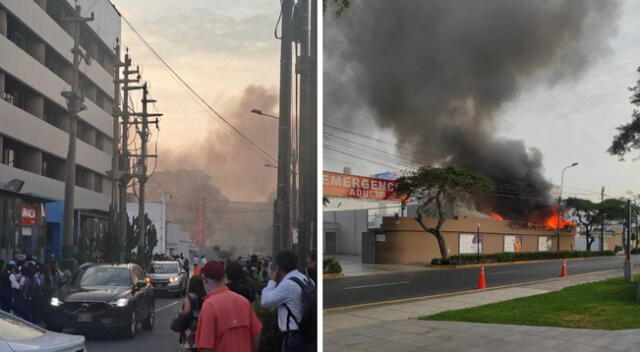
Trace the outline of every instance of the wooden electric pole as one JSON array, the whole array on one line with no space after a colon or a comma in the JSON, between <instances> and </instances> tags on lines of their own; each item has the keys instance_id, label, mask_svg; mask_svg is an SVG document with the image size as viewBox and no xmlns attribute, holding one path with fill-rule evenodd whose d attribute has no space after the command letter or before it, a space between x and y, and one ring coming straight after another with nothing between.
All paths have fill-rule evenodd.
<instances>
[{"instance_id":1,"label":"wooden electric pole","mask_svg":"<svg viewBox=\"0 0 640 352\"><path fill-rule=\"evenodd\" d=\"M81 111L86 109L83 103L84 99L84 95L80 88L79 75L80 65L83 59L87 65L90 63L90 58L80 47L79 43L82 24L94 20L93 12L90 17L81 17L81 7L76 4L73 17L64 17L62 21L70 23L72 27L72 33L74 44L72 51L73 57L73 61L71 91L63 91L62 96L66 98L68 111L68 129L69 139L67 157L65 163L65 190L64 201L62 262L64 266L70 266L74 252L74 221L75 199L76 175L76 140L77 114Z\"/></svg>"},{"instance_id":2,"label":"wooden electric pole","mask_svg":"<svg viewBox=\"0 0 640 352\"><path fill-rule=\"evenodd\" d=\"M140 73L139 68L132 70L130 69L132 61L127 48L123 64L123 79L118 79L118 83L123 83L122 92L123 90L122 108L120 112L122 128L120 146L121 144L118 180L120 184L119 195L119 213L118 215L120 255L119 262L128 262L126 245L128 216L127 209L127 193L128 185L131 179L130 164L130 159L128 147L129 139L129 98L129 91L136 89L140 89L140 87L131 87L128 83L136 83L140 81ZM137 75L132 79L128 78L132 75Z\"/></svg>"},{"instance_id":3,"label":"wooden electric pole","mask_svg":"<svg viewBox=\"0 0 640 352\"><path fill-rule=\"evenodd\" d=\"M281 44L280 79L279 114L278 145L278 165L277 192L274 221L274 234L272 244L273 259L279 250L289 248L290 228L290 213L291 209L290 202L291 178L291 96L292 74L292 26L293 0L281 0L282 15L281 24L282 25Z\"/></svg>"},{"instance_id":4,"label":"wooden electric pole","mask_svg":"<svg viewBox=\"0 0 640 352\"><path fill-rule=\"evenodd\" d=\"M157 102L149 98L148 84L145 82L142 86L143 95L142 102L142 113L138 114L137 113L131 114L139 118L134 124L139 125L137 129L141 142L141 147L136 164L136 171L135 176L138 181L138 199L139 203L138 214L138 246L137 250L138 260L138 264L147 270L147 259L144 254L146 250L147 240L145 217L145 186L148 179L147 172L147 158L152 157L156 157L148 154L147 146L150 134L149 129L149 124L153 124L158 125L158 120L149 121L149 117L162 116L162 114L152 114L148 112L148 104Z\"/></svg>"}]
</instances>

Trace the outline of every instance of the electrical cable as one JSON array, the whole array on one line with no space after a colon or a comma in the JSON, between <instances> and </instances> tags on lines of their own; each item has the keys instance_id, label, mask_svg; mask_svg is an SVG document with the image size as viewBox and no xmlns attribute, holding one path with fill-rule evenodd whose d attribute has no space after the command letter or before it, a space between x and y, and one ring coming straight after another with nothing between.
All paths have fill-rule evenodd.
<instances>
[{"instance_id":1,"label":"electrical cable","mask_svg":"<svg viewBox=\"0 0 640 352\"><path fill-rule=\"evenodd\" d=\"M193 94L197 100L240 137L240 139L247 143L256 151L260 154L262 158L271 163L277 163L277 160L243 133L226 119L225 117L216 110L193 89L159 54L132 25L125 16L121 16L124 21L127 25L136 35L160 62L181 84L185 88Z\"/></svg>"}]
</instances>

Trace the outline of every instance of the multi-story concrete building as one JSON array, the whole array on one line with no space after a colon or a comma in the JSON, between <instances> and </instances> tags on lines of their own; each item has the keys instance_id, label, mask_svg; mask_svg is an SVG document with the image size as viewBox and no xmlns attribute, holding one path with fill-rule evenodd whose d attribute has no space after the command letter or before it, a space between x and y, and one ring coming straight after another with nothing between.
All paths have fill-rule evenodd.
<instances>
[{"instance_id":1,"label":"multi-story concrete building","mask_svg":"<svg viewBox=\"0 0 640 352\"><path fill-rule=\"evenodd\" d=\"M28 231L11 216L27 202L31 206L64 199L65 160L68 147L68 135L67 102L60 92L70 90L73 57L71 51L73 44L70 24L62 20L72 13L75 0L0 0L0 188L13 179L22 180L24 185L19 193L2 193L0 203L0 248L4 250L32 245L32 250L42 250L43 246L54 252L59 244L60 224L48 220L61 218L60 214L49 214L46 206L36 206L38 227ZM82 25L80 46L92 57L90 66L82 62L80 69L80 83L85 95L86 110L79 113L77 129L77 156L75 205L78 210L90 210L107 211L111 201L111 185L106 173L111 167L114 120L111 114L114 104L114 65L117 61L114 50L121 33L121 17L109 0L78 0L84 16L95 15L95 20ZM61 206L50 207L51 212L61 211ZM21 236L32 236L26 242Z\"/></svg>"}]
</instances>

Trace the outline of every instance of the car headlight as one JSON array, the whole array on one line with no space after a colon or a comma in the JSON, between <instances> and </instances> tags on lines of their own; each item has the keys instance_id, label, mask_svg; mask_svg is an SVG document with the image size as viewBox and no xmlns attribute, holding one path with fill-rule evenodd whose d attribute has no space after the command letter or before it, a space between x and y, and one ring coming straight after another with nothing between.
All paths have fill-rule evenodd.
<instances>
[{"instance_id":1,"label":"car headlight","mask_svg":"<svg viewBox=\"0 0 640 352\"><path fill-rule=\"evenodd\" d=\"M170 277L169 279L169 283L174 283L178 281L178 277Z\"/></svg>"},{"instance_id":2,"label":"car headlight","mask_svg":"<svg viewBox=\"0 0 640 352\"><path fill-rule=\"evenodd\" d=\"M59 307L62 306L63 302L58 298L56 297L52 297L50 301L50 305L55 307Z\"/></svg>"},{"instance_id":3,"label":"car headlight","mask_svg":"<svg viewBox=\"0 0 640 352\"><path fill-rule=\"evenodd\" d=\"M111 306L120 307L126 307L129 301L129 299L125 298L121 298L114 301L113 301L109 303Z\"/></svg>"}]
</instances>

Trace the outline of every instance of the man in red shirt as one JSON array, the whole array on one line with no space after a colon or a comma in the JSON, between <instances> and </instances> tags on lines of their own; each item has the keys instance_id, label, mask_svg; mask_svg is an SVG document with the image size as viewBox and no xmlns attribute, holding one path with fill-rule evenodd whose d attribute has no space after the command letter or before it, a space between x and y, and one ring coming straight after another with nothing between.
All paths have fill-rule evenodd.
<instances>
[{"instance_id":1,"label":"man in red shirt","mask_svg":"<svg viewBox=\"0 0 640 352\"><path fill-rule=\"evenodd\" d=\"M209 261L202 269L202 275L207 293L199 315L196 333L196 345L199 352L207 352L211 351L220 352L246 352L257 351L259 346L262 324L253 311L251 305L247 299L229 290L225 284L225 270L222 263L215 261Z\"/></svg>"}]
</instances>

